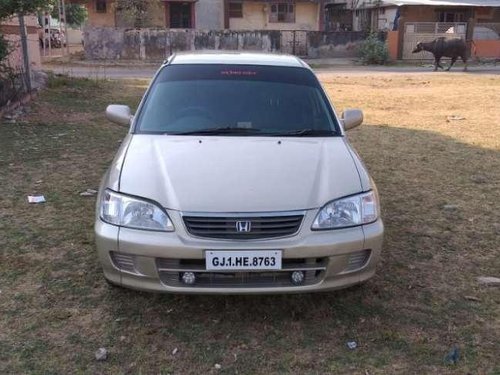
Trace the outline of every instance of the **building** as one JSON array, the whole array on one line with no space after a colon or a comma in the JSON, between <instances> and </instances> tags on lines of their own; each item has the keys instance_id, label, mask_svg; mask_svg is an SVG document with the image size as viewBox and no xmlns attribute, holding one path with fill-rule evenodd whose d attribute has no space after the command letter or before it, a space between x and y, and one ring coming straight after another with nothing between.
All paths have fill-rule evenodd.
<instances>
[{"instance_id":1,"label":"building","mask_svg":"<svg viewBox=\"0 0 500 375\"><path fill-rule=\"evenodd\" d=\"M250 1L228 2L228 29L234 30L321 30L323 27L322 1L309 1L285 1L281 2L263 1Z\"/></svg>"},{"instance_id":2,"label":"building","mask_svg":"<svg viewBox=\"0 0 500 375\"><path fill-rule=\"evenodd\" d=\"M9 66L17 70L23 68L23 56L21 44L19 21L17 16L4 20L0 23L0 33L2 33L10 43L13 49L8 58L8 62ZM41 62L38 32L40 28L36 16L24 16L27 33L28 54L31 67L35 69L41 69Z\"/></svg>"},{"instance_id":3,"label":"building","mask_svg":"<svg viewBox=\"0 0 500 375\"><path fill-rule=\"evenodd\" d=\"M375 0L325 0L325 20L326 30L335 31L351 30L356 31L385 31L396 30L400 19L412 22L453 23L467 22L472 19L479 23L493 23L500 22L500 1L495 0Z\"/></svg>"},{"instance_id":4,"label":"building","mask_svg":"<svg viewBox=\"0 0 500 375\"><path fill-rule=\"evenodd\" d=\"M366 1L360 1L357 6L353 15L353 30L359 31L364 30L386 31L393 30L396 18L397 18L398 6L389 2L377 0L370 0Z\"/></svg>"},{"instance_id":5,"label":"building","mask_svg":"<svg viewBox=\"0 0 500 375\"><path fill-rule=\"evenodd\" d=\"M95 27L157 27L173 29L190 29L213 30L229 29L234 30L322 30L324 26L324 0L279 0L275 1L261 0L188 0L184 1L170 0L161 0L147 2L144 14L147 14L139 20L124 9L120 8L117 0L72 0L76 2L85 4L89 12L88 26Z\"/></svg>"},{"instance_id":6,"label":"building","mask_svg":"<svg viewBox=\"0 0 500 375\"><path fill-rule=\"evenodd\" d=\"M156 44L163 46L162 55L182 48L195 49L202 47L237 49L239 44L252 40L253 48L272 48L279 43L281 51L303 55L321 41L323 50L337 37L352 45L354 33L356 41L368 31L384 31L388 33L387 39L392 59L429 59L429 53L412 54L412 50L419 41L433 40L438 37L459 37L467 41L473 57L500 58L500 0L181 0L153 0L140 3L144 7L135 13L123 5L125 0L71 0L86 5L89 13L88 30L96 32L86 34L93 40L93 45L100 46L103 39L110 42L96 49L96 54L86 48L88 57L103 56L98 50L113 49L115 44L122 44L124 37L112 32L118 28L125 29L129 38L125 42L129 46L123 54L113 52L116 56L137 55L137 46L143 42L145 52L141 56L148 56ZM237 37L226 34L234 31L267 32L279 31L279 35L270 37L273 41L263 41L254 35ZM157 30L171 31L192 29L192 33L161 34ZM140 42L138 34L133 34L132 29L149 29L148 33L139 34L146 40ZM226 30L223 39L211 33ZM328 33L312 35L320 30ZM331 48L330 54L334 54L336 50ZM332 32L339 32L334 38Z\"/></svg>"},{"instance_id":7,"label":"building","mask_svg":"<svg viewBox=\"0 0 500 375\"><path fill-rule=\"evenodd\" d=\"M407 60L430 58L428 53L413 54L412 50L419 41L431 41L438 37L451 38L462 38L467 42L472 58L495 58L500 59L500 0L384 0L385 3L397 6L397 10L392 29L388 36L389 49L392 57Z\"/></svg>"}]
</instances>

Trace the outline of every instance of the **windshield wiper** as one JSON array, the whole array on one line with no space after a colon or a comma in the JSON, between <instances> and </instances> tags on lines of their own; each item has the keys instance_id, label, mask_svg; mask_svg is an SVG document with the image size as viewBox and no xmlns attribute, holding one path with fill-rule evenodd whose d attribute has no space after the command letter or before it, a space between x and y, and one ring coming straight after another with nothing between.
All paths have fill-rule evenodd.
<instances>
[{"instance_id":1,"label":"windshield wiper","mask_svg":"<svg viewBox=\"0 0 500 375\"><path fill-rule=\"evenodd\" d=\"M249 134L258 133L262 130L254 128L232 127L226 126L228 127L218 127L208 128L182 132L166 132L163 134L170 135L203 135L210 134L208 135L227 134Z\"/></svg>"},{"instance_id":2,"label":"windshield wiper","mask_svg":"<svg viewBox=\"0 0 500 375\"><path fill-rule=\"evenodd\" d=\"M337 135L336 131L328 129L306 129L292 130L284 132L263 132L262 129L254 128L232 127L228 126L222 127L218 127L208 128L182 132L165 132L164 135L214 135L227 134L250 135L257 133L262 136L287 136L291 137L308 136L326 136Z\"/></svg>"},{"instance_id":3,"label":"windshield wiper","mask_svg":"<svg viewBox=\"0 0 500 375\"><path fill-rule=\"evenodd\" d=\"M324 136L337 135L337 132L333 130L329 129L314 129L306 128L308 129L292 130L285 132L279 133L275 133L272 135L281 136Z\"/></svg>"}]
</instances>

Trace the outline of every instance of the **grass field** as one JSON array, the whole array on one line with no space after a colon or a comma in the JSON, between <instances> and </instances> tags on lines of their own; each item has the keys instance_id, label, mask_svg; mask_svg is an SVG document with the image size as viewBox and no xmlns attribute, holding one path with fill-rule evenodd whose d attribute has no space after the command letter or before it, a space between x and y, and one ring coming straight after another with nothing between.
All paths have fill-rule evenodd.
<instances>
[{"instance_id":1,"label":"grass field","mask_svg":"<svg viewBox=\"0 0 500 375\"><path fill-rule=\"evenodd\" d=\"M349 138L364 159L380 190L387 236L377 277L362 286L332 293L280 296L237 296L225 297L156 295L110 288L102 278L93 243L94 197L80 197L79 192L95 187L127 130L106 122L102 113L107 103L116 102L136 106L147 82L141 81L112 82L55 78L16 123L0 123L0 374L269 374L500 374L500 288L480 286L477 276L500 276L500 76L437 73L430 75L372 75L340 76L322 73L321 79L337 108L359 107L365 110L365 125L349 133ZM453 346L460 348L460 358L456 365L445 364L444 358ZM44 193L48 203L28 206L26 195ZM108 348L109 359L98 363L93 354L100 347ZM350 351L345 344L354 339L359 347Z\"/></svg>"}]
</instances>

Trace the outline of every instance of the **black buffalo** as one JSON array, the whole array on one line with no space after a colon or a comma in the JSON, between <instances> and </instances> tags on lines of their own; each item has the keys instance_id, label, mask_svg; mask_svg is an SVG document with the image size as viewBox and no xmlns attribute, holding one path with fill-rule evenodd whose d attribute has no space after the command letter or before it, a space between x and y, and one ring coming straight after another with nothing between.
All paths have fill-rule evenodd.
<instances>
[{"instance_id":1,"label":"black buffalo","mask_svg":"<svg viewBox=\"0 0 500 375\"><path fill-rule=\"evenodd\" d=\"M444 69L439 60L443 57L450 57L451 61L450 66L446 69L449 71L459 56L465 64L464 71L467 71L467 50L465 41L459 38L449 39L442 37L430 42L419 42L416 46L416 48L411 52L416 53L423 51L427 51L433 54L435 59L434 64L434 72L439 68Z\"/></svg>"}]
</instances>

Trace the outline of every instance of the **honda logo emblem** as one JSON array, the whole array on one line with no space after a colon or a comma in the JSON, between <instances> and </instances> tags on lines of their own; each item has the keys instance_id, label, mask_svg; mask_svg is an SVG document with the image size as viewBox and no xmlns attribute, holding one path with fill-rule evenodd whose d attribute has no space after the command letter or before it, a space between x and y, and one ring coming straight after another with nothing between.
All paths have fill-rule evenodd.
<instances>
[{"instance_id":1,"label":"honda logo emblem","mask_svg":"<svg viewBox=\"0 0 500 375\"><path fill-rule=\"evenodd\" d=\"M237 232L250 232L251 230L251 221L237 221L236 224L236 228Z\"/></svg>"}]
</instances>

